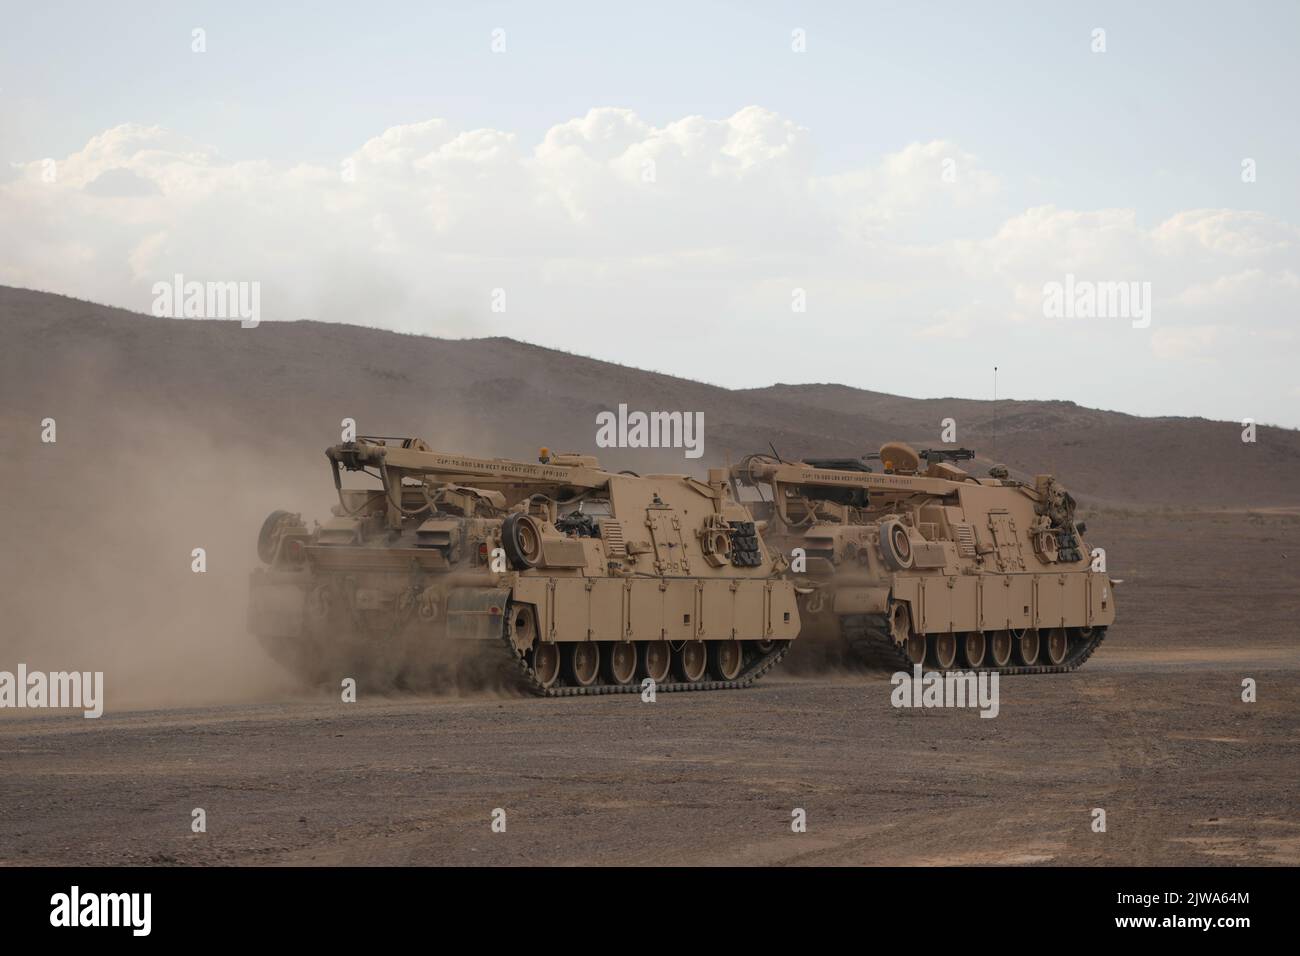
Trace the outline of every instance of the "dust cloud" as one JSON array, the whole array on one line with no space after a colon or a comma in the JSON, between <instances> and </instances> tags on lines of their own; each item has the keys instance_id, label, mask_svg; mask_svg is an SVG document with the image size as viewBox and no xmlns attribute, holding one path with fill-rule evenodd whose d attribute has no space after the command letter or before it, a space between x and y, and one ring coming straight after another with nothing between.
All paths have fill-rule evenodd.
<instances>
[{"instance_id":1,"label":"dust cloud","mask_svg":"<svg viewBox=\"0 0 1300 956\"><path fill-rule=\"evenodd\" d=\"M15 456L0 459L0 519L5 529L0 548L0 670L103 671L106 712L281 700L306 695L339 695L340 676L355 676L361 700L377 694L518 695L518 678L503 657L483 663L465 646L407 648L400 662L371 645L360 656L318 647L314 678L306 678L275 660L248 630L249 575L259 564L255 539L266 515L277 508L301 514L308 524L327 518L336 498L321 442L296 434L292 439L258 438L252 423L229 420L213 409L152 409L128 402L100 407L93 404L101 382L63 383L75 397L62 404L55 444L32 441L40 413L0 416L7 432L29 432ZM444 421L431 439L440 447L459 449L471 436ZM206 572L192 570L196 548L205 549ZM476 438L504 446L511 438L500 433ZM345 485L361 485L369 480L353 476Z\"/></svg>"},{"instance_id":2,"label":"dust cloud","mask_svg":"<svg viewBox=\"0 0 1300 956\"><path fill-rule=\"evenodd\" d=\"M256 564L255 539L264 515L277 506L296 509L312 502L323 468L316 466L314 485L306 481L306 462L273 462L268 449L220 444L158 415L140 411L111 419L131 427L75 435L76 416L65 416L56 444L38 446L0 464L0 485L6 490L2 514L8 530L0 554L0 622L0 669L13 670L20 661L31 670L102 671L108 710L172 707L277 698L294 690L294 680L270 661L246 628L248 575ZM204 548L207 571L192 571L193 551ZM300 465L303 481L292 480Z\"/></svg>"}]
</instances>

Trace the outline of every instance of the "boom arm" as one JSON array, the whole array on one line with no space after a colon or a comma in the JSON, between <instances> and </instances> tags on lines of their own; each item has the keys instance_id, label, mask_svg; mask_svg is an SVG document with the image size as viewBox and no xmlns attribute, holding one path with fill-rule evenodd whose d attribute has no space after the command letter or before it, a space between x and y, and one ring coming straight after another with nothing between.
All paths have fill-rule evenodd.
<instances>
[{"instance_id":1,"label":"boom arm","mask_svg":"<svg viewBox=\"0 0 1300 956\"><path fill-rule=\"evenodd\" d=\"M454 481L474 480L477 485L496 484L531 483L561 485L582 488L597 488L607 483L609 476L598 469L561 465L532 464L504 459L477 458L434 451L417 439L405 439L401 447L375 443L363 439L354 442L333 446L325 452L330 460L350 470L360 470L368 466L400 470L406 474L443 477Z\"/></svg>"},{"instance_id":2,"label":"boom arm","mask_svg":"<svg viewBox=\"0 0 1300 956\"><path fill-rule=\"evenodd\" d=\"M887 492L899 495L922 494L943 495L952 493L959 483L949 479L816 468L802 463L759 462L732 467L732 475L740 480L766 482L778 490L783 486L808 486L861 488L869 492Z\"/></svg>"},{"instance_id":3,"label":"boom arm","mask_svg":"<svg viewBox=\"0 0 1300 956\"><path fill-rule=\"evenodd\" d=\"M419 439L361 439L333 446L325 451L333 469L336 488L342 497L340 466L350 471L362 471L372 467L376 469L383 484L390 526L400 529L403 516L401 487L403 478L416 476L456 483L468 482L483 488L506 488L532 485L584 489L598 488L608 483L609 475L600 469L562 464L532 464L502 459L477 458L434 451ZM401 442L397 445L385 444L389 440Z\"/></svg>"}]
</instances>

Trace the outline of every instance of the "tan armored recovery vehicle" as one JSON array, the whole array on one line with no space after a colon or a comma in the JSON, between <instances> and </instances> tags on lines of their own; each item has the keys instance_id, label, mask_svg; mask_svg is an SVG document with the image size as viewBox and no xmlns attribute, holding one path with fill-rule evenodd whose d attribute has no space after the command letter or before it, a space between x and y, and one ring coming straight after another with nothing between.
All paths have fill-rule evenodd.
<instances>
[{"instance_id":1,"label":"tan armored recovery vehicle","mask_svg":"<svg viewBox=\"0 0 1300 956\"><path fill-rule=\"evenodd\" d=\"M921 663L942 670L961 668L995 669L1003 673L1047 673L1071 670L1081 665L1098 646L1115 616L1113 583L1083 543L1084 525L1075 518L1075 501L1053 476L1039 475L1030 483L1011 479L1003 466L993 467L988 478L975 478L954 463L975 458L968 449L919 451L896 441L864 459L813 459L793 462L766 455L751 455L730 470L737 495L760 521L769 545L782 550L790 566L788 577L798 584L803 640L846 641L868 664L902 670ZM878 458L880 471L867 461Z\"/></svg>"},{"instance_id":2,"label":"tan armored recovery vehicle","mask_svg":"<svg viewBox=\"0 0 1300 956\"><path fill-rule=\"evenodd\" d=\"M750 684L778 661L800 629L794 582L780 574L748 512L734 500L725 469L710 470L707 482L683 475L638 475L602 471L593 457L543 452L537 464L440 453L416 439L362 438L327 449L339 498L330 520L309 530L300 516L278 511L267 517L258 539L262 567L251 578L250 626L274 657L309 679L321 681L378 672L380 679L419 683L439 650L455 647L459 658L514 663L534 690L550 695L635 691L650 677L659 691L733 688ZM379 487L344 488L344 472L369 474Z\"/></svg>"}]
</instances>

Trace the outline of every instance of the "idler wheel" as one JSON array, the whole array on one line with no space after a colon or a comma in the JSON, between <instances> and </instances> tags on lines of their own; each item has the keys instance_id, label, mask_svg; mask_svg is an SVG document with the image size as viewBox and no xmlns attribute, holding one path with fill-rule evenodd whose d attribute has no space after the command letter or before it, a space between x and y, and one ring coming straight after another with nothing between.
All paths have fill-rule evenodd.
<instances>
[{"instance_id":1,"label":"idler wheel","mask_svg":"<svg viewBox=\"0 0 1300 956\"><path fill-rule=\"evenodd\" d=\"M706 670L708 657L706 647L703 641L686 641L674 655L674 662L676 673L681 680L690 683L698 681L704 676Z\"/></svg>"},{"instance_id":2,"label":"idler wheel","mask_svg":"<svg viewBox=\"0 0 1300 956\"><path fill-rule=\"evenodd\" d=\"M1022 665L1031 665L1036 662L1039 654L1040 642L1039 632L1032 628L1028 628L1016 639L1016 658L1018 663Z\"/></svg>"},{"instance_id":3,"label":"idler wheel","mask_svg":"<svg viewBox=\"0 0 1300 956\"><path fill-rule=\"evenodd\" d=\"M532 649L532 665L537 682L544 687L549 687L553 685L558 677L560 669L560 650L558 645L553 643L539 643Z\"/></svg>"},{"instance_id":4,"label":"idler wheel","mask_svg":"<svg viewBox=\"0 0 1300 956\"><path fill-rule=\"evenodd\" d=\"M962 645L962 658L965 666L971 668L978 668L983 666L988 653L988 642L983 632L968 632L963 636Z\"/></svg>"},{"instance_id":5,"label":"idler wheel","mask_svg":"<svg viewBox=\"0 0 1300 956\"><path fill-rule=\"evenodd\" d=\"M992 665L999 667L1004 667L1008 665L1012 657L1014 641L1010 631L1002 630L994 633L989 643L989 655Z\"/></svg>"},{"instance_id":6,"label":"idler wheel","mask_svg":"<svg viewBox=\"0 0 1300 956\"><path fill-rule=\"evenodd\" d=\"M1055 628L1048 631L1043 649L1047 662L1053 665L1059 665L1063 663L1068 653L1069 641L1067 631L1063 628Z\"/></svg>"},{"instance_id":7,"label":"idler wheel","mask_svg":"<svg viewBox=\"0 0 1300 956\"><path fill-rule=\"evenodd\" d=\"M923 634L911 633L904 644L906 656L913 665L923 665L926 655L926 640Z\"/></svg>"},{"instance_id":8,"label":"idler wheel","mask_svg":"<svg viewBox=\"0 0 1300 956\"><path fill-rule=\"evenodd\" d=\"M672 660L671 648L666 641L646 641L641 644L639 650L639 672L643 678L649 678L661 684L668 676Z\"/></svg>"},{"instance_id":9,"label":"idler wheel","mask_svg":"<svg viewBox=\"0 0 1300 956\"><path fill-rule=\"evenodd\" d=\"M957 640L955 635L951 633L930 635L929 640L930 660L933 665L942 670L946 670L952 668L956 661L957 653Z\"/></svg>"},{"instance_id":10,"label":"idler wheel","mask_svg":"<svg viewBox=\"0 0 1300 956\"><path fill-rule=\"evenodd\" d=\"M584 642L568 642L564 646L565 675L567 680L578 686L587 687L595 683L599 673L600 657L599 644L585 640Z\"/></svg>"},{"instance_id":11,"label":"idler wheel","mask_svg":"<svg viewBox=\"0 0 1300 956\"><path fill-rule=\"evenodd\" d=\"M631 683L635 675L638 663L636 646L631 642L614 642L607 645L602 655L606 680L611 684L624 685Z\"/></svg>"},{"instance_id":12,"label":"idler wheel","mask_svg":"<svg viewBox=\"0 0 1300 956\"><path fill-rule=\"evenodd\" d=\"M710 670L715 678L728 681L734 680L740 674L743 663L743 656L742 647L739 641L731 640L710 641L709 648L709 658Z\"/></svg>"}]
</instances>

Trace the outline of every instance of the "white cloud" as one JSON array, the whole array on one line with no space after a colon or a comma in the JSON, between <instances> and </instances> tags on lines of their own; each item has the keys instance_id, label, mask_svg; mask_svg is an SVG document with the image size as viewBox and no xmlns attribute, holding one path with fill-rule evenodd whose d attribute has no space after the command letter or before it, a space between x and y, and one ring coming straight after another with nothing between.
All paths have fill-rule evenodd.
<instances>
[{"instance_id":1,"label":"white cloud","mask_svg":"<svg viewBox=\"0 0 1300 956\"><path fill-rule=\"evenodd\" d=\"M277 166L267 161L237 162L159 127L124 125L105 131L57 163L54 183L40 160L24 164L0 189L0 282L49 289L147 312L153 283L177 273L199 280L257 280L263 284L263 320L313 317L440 335L502 334L738 386L802 375L907 391L902 382L862 381L856 353L892 348L960 383L966 354L936 355L943 341L1014 343L1022 335L1025 366L1043 352L1038 336L1061 337L1079 354L1112 363L1223 361L1242 343L1295 343L1300 234L1295 226L1257 212L1192 209L1145 227L1131 209L1070 210L1047 205L1008 215L1001 177L951 141L906 144L871 166L828 175L815 173L813 133L774 112L751 106L724 120L689 116L656 128L629 110L602 108L553 127L531 148L507 130L459 130L439 119L387 129L332 165ZM1083 322L1056 325L1042 316L1042 287L1068 273L1085 280L1151 282L1156 306L1150 334ZM495 288L508 291L504 315L489 309ZM806 290L808 313L790 311L795 288ZM772 352L771 336L797 345Z\"/></svg>"},{"instance_id":2,"label":"white cloud","mask_svg":"<svg viewBox=\"0 0 1300 956\"><path fill-rule=\"evenodd\" d=\"M1152 353L1161 359L1207 359L1214 349L1225 340L1225 329L1214 325L1196 325L1198 326L1158 328L1152 332Z\"/></svg>"}]
</instances>

